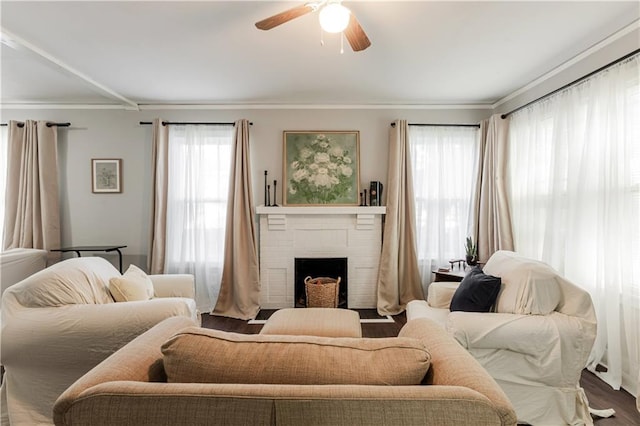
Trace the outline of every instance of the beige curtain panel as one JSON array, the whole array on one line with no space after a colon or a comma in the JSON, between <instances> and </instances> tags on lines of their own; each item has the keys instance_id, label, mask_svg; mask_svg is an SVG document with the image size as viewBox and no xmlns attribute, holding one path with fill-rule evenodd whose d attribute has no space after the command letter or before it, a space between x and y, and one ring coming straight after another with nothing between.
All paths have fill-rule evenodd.
<instances>
[{"instance_id":1,"label":"beige curtain panel","mask_svg":"<svg viewBox=\"0 0 640 426\"><path fill-rule=\"evenodd\" d=\"M33 248L49 250L60 247L60 226L59 203L57 150L57 126L48 127L46 121L27 120L22 127L18 127L18 121L10 121L8 135L7 170L4 234L3 249L20 248Z\"/></svg>"},{"instance_id":2,"label":"beige curtain panel","mask_svg":"<svg viewBox=\"0 0 640 426\"><path fill-rule=\"evenodd\" d=\"M246 320L255 318L259 310L259 301L260 291L256 225L254 218L254 209L251 179L249 144L249 121L244 119L236 121L235 126L236 137L234 143L234 153L227 206L227 215L224 264L220 292L213 314L223 316Z\"/></svg>"},{"instance_id":3,"label":"beige curtain panel","mask_svg":"<svg viewBox=\"0 0 640 426\"><path fill-rule=\"evenodd\" d=\"M152 179L153 197L151 205L151 222L148 263L148 269L150 274L163 274L165 270L166 226L167 205L168 183L168 135L169 131L168 126L162 126L162 119L154 119L152 127Z\"/></svg>"},{"instance_id":4,"label":"beige curtain panel","mask_svg":"<svg viewBox=\"0 0 640 426\"><path fill-rule=\"evenodd\" d=\"M477 176L473 207L473 217L472 232L478 245L478 256L480 260L485 262L496 250L514 250L510 210L508 201L506 176L507 170L507 151L508 119L502 119L498 113L481 122L480 132L479 159L479 171Z\"/></svg>"},{"instance_id":5,"label":"beige curtain panel","mask_svg":"<svg viewBox=\"0 0 640 426\"><path fill-rule=\"evenodd\" d=\"M415 239L415 210L412 177L409 155L408 136L408 124L406 120L397 120L390 131L387 185L387 206L381 257L379 269L377 287L378 295L377 310L380 315L394 315L402 312L409 301L416 299L424 299L417 259Z\"/></svg>"}]
</instances>

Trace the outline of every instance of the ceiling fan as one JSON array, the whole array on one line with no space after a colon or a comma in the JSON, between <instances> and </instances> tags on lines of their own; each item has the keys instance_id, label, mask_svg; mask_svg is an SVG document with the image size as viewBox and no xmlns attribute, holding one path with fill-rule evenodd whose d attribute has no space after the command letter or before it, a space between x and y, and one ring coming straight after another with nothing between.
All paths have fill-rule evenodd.
<instances>
[{"instance_id":1,"label":"ceiling fan","mask_svg":"<svg viewBox=\"0 0 640 426\"><path fill-rule=\"evenodd\" d=\"M355 51L361 51L369 47L372 44L356 18L352 12L341 4L341 0L321 0L309 2L264 19L255 24L258 29L265 30L269 30L284 23L312 12L319 11L319 16L320 24L324 31L336 33L342 32L347 39L351 47Z\"/></svg>"}]
</instances>

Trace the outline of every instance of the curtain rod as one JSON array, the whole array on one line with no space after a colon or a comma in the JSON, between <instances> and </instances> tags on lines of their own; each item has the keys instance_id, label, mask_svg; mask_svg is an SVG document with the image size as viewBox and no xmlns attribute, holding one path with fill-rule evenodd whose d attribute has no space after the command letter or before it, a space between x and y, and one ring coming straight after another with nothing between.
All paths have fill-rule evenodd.
<instances>
[{"instance_id":1,"label":"curtain rod","mask_svg":"<svg viewBox=\"0 0 640 426\"><path fill-rule=\"evenodd\" d=\"M231 122L175 122L163 121L162 124L163 126L170 125L235 125L235 123ZM150 122L146 122L140 121L139 124L142 125L151 125L154 123ZM253 125L252 121L248 124Z\"/></svg>"},{"instance_id":2,"label":"curtain rod","mask_svg":"<svg viewBox=\"0 0 640 426\"><path fill-rule=\"evenodd\" d=\"M55 126L60 127L68 127L72 124L70 123L59 123L47 122L46 125L47 127L51 127ZM24 127L24 122L18 122L17 126L21 128ZM9 125L7 124L9 123L0 123L0 126L4 127Z\"/></svg>"},{"instance_id":3,"label":"curtain rod","mask_svg":"<svg viewBox=\"0 0 640 426\"><path fill-rule=\"evenodd\" d=\"M623 56L571 82L563 86L537 98L513 110L501 115L501 118L504 119L510 115L527 107L537 102L545 99L553 95L570 87L578 84L590 77L604 70L637 54L640 50L640 49L636 49L630 53Z\"/></svg>"},{"instance_id":4,"label":"curtain rod","mask_svg":"<svg viewBox=\"0 0 640 426\"><path fill-rule=\"evenodd\" d=\"M480 128L480 124L439 124L417 123L408 123L409 126L436 127L473 127ZM390 126L395 127L396 123L392 122Z\"/></svg>"}]
</instances>

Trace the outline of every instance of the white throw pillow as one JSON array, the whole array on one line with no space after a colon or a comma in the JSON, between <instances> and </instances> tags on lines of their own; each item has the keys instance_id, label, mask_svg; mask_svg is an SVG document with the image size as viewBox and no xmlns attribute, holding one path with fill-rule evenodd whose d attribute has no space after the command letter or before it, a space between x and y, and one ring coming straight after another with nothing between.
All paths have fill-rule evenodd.
<instances>
[{"instance_id":1,"label":"white throw pillow","mask_svg":"<svg viewBox=\"0 0 640 426\"><path fill-rule=\"evenodd\" d=\"M116 302L139 301L148 300L154 296L154 290L152 282L146 273L135 265L130 265L126 272L120 277L114 277L109 280L109 289L112 296Z\"/></svg>"}]
</instances>

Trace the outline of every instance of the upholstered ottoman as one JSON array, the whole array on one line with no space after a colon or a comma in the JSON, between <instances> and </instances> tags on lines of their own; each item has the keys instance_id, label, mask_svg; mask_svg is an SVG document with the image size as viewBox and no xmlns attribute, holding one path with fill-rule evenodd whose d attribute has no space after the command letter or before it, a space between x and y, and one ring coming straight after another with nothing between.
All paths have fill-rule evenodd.
<instances>
[{"instance_id":1,"label":"upholstered ottoman","mask_svg":"<svg viewBox=\"0 0 640 426\"><path fill-rule=\"evenodd\" d=\"M274 312L264 325L260 333L274 335L306 335L326 337L362 337L362 333L359 314L351 310L335 308L286 308Z\"/></svg>"}]
</instances>

